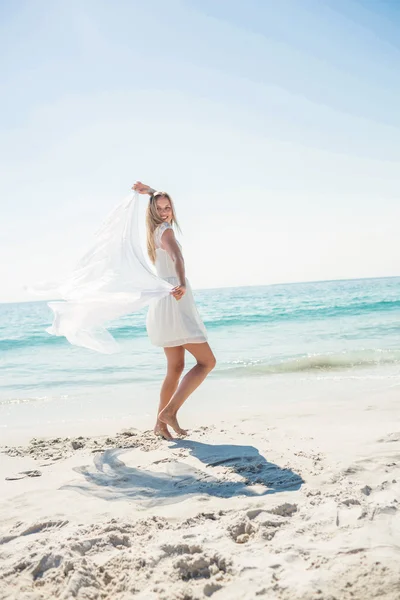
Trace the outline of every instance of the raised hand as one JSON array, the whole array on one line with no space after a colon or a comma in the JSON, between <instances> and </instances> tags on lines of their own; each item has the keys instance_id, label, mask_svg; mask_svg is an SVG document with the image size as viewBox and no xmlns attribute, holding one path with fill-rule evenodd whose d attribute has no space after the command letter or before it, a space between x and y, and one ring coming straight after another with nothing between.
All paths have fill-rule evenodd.
<instances>
[{"instance_id":1,"label":"raised hand","mask_svg":"<svg viewBox=\"0 0 400 600\"><path fill-rule=\"evenodd\" d=\"M137 181L132 187L132 189L140 194L147 194L151 195L154 191L151 187L139 181Z\"/></svg>"}]
</instances>

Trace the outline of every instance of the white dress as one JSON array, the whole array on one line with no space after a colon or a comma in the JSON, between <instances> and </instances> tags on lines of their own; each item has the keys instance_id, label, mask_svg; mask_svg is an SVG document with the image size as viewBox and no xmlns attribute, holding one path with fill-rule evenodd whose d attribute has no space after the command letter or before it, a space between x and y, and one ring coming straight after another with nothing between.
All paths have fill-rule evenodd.
<instances>
[{"instance_id":1,"label":"white dress","mask_svg":"<svg viewBox=\"0 0 400 600\"><path fill-rule=\"evenodd\" d=\"M153 345L163 347L172 347L195 343L203 343L207 341L206 329L198 312L188 280L186 278L186 293L180 300L176 300L172 295L153 300L150 305L146 320L147 329L150 340ZM171 224L164 222L154 232L156 252L155 268L159 277L175 286L179 285L174 263L170 256L161 246L161 238L166 229L171 228Z\"/></svg>"}]
</instances>

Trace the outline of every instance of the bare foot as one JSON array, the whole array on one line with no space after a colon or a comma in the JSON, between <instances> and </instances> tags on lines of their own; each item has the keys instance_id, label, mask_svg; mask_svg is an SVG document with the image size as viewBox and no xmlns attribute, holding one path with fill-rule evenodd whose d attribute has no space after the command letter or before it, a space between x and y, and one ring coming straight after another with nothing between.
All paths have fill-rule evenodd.
<instances>
[{"instance_id":1,"label":"bare foot","mask_svg":"<svg viewBox=\"0 0 400 600\"><path fill-rule=\"evenodd\" d=\"M159 414L158 418L163 424L168 425L173 428L173 429L178 435L185 436L189 433L180 427L175 414L167 411L169 410L164 409Z\"/></svg>"},{"instance_id":2,"label":"bare foot","mask_svg":"<svg viewBox=\"0 0 400 600\"><path fill-rule=\"evenodd\" d=\"M154 429L154 431L155 435L159 436L167 440L172 440L174 439L172 435L170 433L166 424L158 420Z\"/></svg>"}]
</instances>

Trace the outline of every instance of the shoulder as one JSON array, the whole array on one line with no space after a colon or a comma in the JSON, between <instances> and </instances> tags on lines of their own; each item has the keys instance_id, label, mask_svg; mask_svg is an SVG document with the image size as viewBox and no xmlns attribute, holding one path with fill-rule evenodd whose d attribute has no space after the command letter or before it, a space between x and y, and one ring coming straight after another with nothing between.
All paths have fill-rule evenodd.
<instances>
[{"instance_id":1,"label":"shoulder","mask_svg":"<svg viewBox=\"0 0 400 600\"><path fill-rule=\"evenodd\" d=\"M158 235L161 237L164 232L168 229L171 229L173 232L173 229L171 225L167 222L163 222L157 229Z\"/></svg>"},{"instance_id":2,"label":"shoulder","mask_svg":"<svg viewBox=\"0 0 400 600\"><path fill-rule=\"evenodd\" d=\"M157 227L154 233L155 239L158 244L162 243L161 242L161 239L163 235L166 231L170 231L173 236L173 230L172 226L168 223L164 222Z\"/></svg>"}]
</instances>

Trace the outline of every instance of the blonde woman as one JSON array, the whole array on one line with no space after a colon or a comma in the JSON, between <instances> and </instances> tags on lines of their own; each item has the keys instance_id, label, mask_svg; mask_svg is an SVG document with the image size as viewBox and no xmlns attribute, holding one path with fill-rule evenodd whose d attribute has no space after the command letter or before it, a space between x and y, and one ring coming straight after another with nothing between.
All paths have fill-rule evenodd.
<instances>
[{"instance_id":1,"label":"blonde woman","mask_svg":"<svg viewBox=\"0 0 400 600\"><path fill-rule=\"evenodd\" d=\"M150 260L155 266L158 276L174 286L170 295L153 301L147 314L147 329L151 342L156 346L163 347L167 361L167 373L161 388L160 400L154 432L167 439L172 439L168 425L179 435L187 435L186 431L180 427L177 418L177 412L193 391L199 386L216 364L214 355L208 343L205 327L198 313L190 286L185 274L185 266L181 248L175 237L173 225L179 228L172 199L166 192L158 192L140 182L136 182L132 189L138 193L150 195L146 216L147 240L147 249ZM185 351L193 355L198 363L180 380L185 364Z\"/></svg>"}]
</instances>

